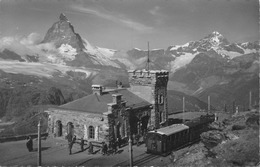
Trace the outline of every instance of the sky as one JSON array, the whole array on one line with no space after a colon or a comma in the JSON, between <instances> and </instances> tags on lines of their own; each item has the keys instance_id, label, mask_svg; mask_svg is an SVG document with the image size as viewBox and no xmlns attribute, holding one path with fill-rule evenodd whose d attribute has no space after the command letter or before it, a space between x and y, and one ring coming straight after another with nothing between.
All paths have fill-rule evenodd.
<instances>
[{"instance_id":1,"label":"sky","mask_svg":"<svg viewBox=\"0 0 260 167\"><path fill-rule=\"evenodd\" d=\"M149 40L150 49L156 49L161 48L166 49L171 45L181 45L193 41L201 39L214 31L218 31L231 42L253 42L258 40L259 36L259 13L258 0L0 0L0 38L12 37L24 38L36 33L42 40L47 31L53 24L59 20L60 13L64 13L74 27L75 32L80 34L81 37L88 40L92 45L107 48L119 50L128 50L134 48L147 49L147 43Z\"/></svg>"}]
</instances>

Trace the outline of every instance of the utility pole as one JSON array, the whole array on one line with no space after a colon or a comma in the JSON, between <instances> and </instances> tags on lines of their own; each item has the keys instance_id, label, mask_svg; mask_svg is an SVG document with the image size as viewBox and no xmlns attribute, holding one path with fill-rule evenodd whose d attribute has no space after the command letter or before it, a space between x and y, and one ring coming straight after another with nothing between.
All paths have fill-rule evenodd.
<instances>
[{"instance_id":1,"label":"utility pole","mask_svg":"<svg viewBox=\"0 0 260 167\"><path fill-rule=\"evenodd\" d=\"M250 90L249 95L249 110L251 110L252 106L252 92Z\"/></svg>"},{"instance_id":2,"label":"utility pole","mask_svg":"<svg viewBox=\"0 0 260 167\"><path fill-rule=\"evenodd\" d=\"M233 115L235 113L236 109L236 101L233 101L232 106L233 110L232 108L233 111Z\"/></svg>"},{"instance_id":3,"label":"utility pole","mask_svg":"<svg viewBox=\"0 0 260 167\"><path fill-rule=\"evenodd\" d=\"M183 118L184 116L185 110L185 97L183 97L183 113L182 116L183 114ZM184 118L183 119L182 118L183 121L184 123Z\"/></svg>"},{"instance_id":4,"label":"utility pole","mask_svg":"<svg viewBox=\"0 0 260 167\"><path fill-rule=\"evenodd\" d=\"M129 156L130 160L129 165L131 167L133 167L133 154L132 145L131 134L129 137Z\"/></svg>"},{"instance_id":5,"label":"utility pole","mask_svg":"<svg viewBox=\"0 0 260 167\"><path fill-rule=\"evenodd\" d=\"M128 113L128 126L129 134L128 132L129 136L129 142L128 140L129 148L129 166L132 167L133 167L133 156L132 141L132 137L131 128L131 124L130 123L131 119L130 116L131 118L130 110L132 109L128 108L126 110Z\"/></svg>"},{"instance_id":6,"label":"utility pole","mask_svg":"<svg viewBox=\"0 0 260 167\"><path fill-rule=\"evenodd\" d=\"M148 70L146 71L149 71L149 65L150 61L149 56L149 41L148 43L148 57L147 62Z\"/></svg>"},{"instance_id":7,"label":"utility pole","mask_svg":"<svg viewBox=\"0 0 260 167\"><path fill-rule=\"evenodd\" d=\"M208 115L210 111L210 96L208 96Z\"/></svg>"},{"instance_id":8,"label":"utility pole","mask_svg":"<svg viewBox=\"0 0 260 167\"><path fill-rule=\"evenodd\" d=\"M38 166L41 166L41 120L40 118L38 125Z\"/></svg>"}]
</instances>

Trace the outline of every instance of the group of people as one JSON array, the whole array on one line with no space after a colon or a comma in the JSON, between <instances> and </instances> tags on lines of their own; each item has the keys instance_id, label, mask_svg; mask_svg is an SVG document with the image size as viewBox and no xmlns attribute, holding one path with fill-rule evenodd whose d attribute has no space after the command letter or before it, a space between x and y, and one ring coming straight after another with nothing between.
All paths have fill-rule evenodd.
<instances>
[{"instance_id":1,"label":"group of people","mask_svg":"<svg viewBox=\"0 0 260 167\"><path fill-rule=\"evenodd\" d=\"M101 149L101 153L104 155L108 155L108 151L111 150L113 154L115 154L117 153L119 148L121 148L122 144L122 139L118 138L117 137L116 141L108 143L110 144L108 146L107 143L103 142L102 141ZM71 152L73 145L76 141L76 136L74 135L73 137L68 135L67 137L68 141L69 154L73 153ZM138 147L141 143L140 140L140 136L138 135L134 135L134 142ZM89 154L93 154L94 152L94 147L92 143L93 142L89 142L88 151ZM84 141L86 141L82 138L81 138L79 143L81 148L82 153L84 150Z\"/></svg>"},{"instance_id":2,"label":"group of people","mask_svg":"<svg viewBox=\"0 0 260 167\"><path fill-rule=\"evenodd\" d=\"M118 142L118 139L116 142L110 143L108 146L107 143L103 142L102 141L101 151L102 155L107 155L109 154L109 150L112 150L113 154L117 153L118 148L122 147L121 146L121 142L122 141ZM93 154L93 147L94 147L92 143L92 142L89 143L88 152L89 154Z\"/></svg>"},{"instance_id":3,"label":"group of people","mask_svg":"<svg viewBox=\"0 0 260 167\"><path fill-rule=\"evenodd\" d=\"M117 153L118 149L121 148L122 142L123 141L119 138L117 138L115 142L113 142L109 143L109 147L104 141L102 144L101 152L103 155L107 155L108 154L108 150L111 149L113 153L113 154ZM72 152L72 148L77 139L75 135L72 138L72 135L70 134L68 136L67 134L68 145L69 153L71 156ZM31 136L28 136L27 139L26 146L29 152L33 151L33 141ZM85 141L82 136L79 143L82 153L84 150L84 143ZM89 143L88 152L89 154L93 154L93 145L90 141ZM139 135L136 135L134 136L135 142L133 142L137 144L137 147L140 144L139 139L140 139Z\"/></svg>"}]
</instances>

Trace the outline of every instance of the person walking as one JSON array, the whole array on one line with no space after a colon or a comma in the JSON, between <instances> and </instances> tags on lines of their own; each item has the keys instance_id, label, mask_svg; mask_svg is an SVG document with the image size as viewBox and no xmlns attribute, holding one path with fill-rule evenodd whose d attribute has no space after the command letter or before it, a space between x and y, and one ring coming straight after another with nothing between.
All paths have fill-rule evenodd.
<instances>
[{"instance_id":1,"label":"person walking","mask_svg":"<svg viewBox=\"0 0 260 167\"><path fill-rule=\"evenodd\" d=\"M71 142L70 143L68 139L68 143L69 153L71 156L72 152L72 149L73 145L76 141L76 136L74 134L74 137L73 137Z\"/></svg>"}]
</instances>

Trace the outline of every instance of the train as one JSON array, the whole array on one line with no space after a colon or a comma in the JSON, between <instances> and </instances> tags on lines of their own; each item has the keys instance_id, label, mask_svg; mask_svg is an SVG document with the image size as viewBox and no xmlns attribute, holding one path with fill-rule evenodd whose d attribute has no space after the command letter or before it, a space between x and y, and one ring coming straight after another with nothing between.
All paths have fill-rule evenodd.
<instances>
[{"instance_id":1,"label":"train","mask_svg":"<svg viewBox=\"0 0 260 167\"><path fill-rule=\"evenodd\" d=\"M178 150L177 149L193 143L200 140L200 134L208 130L208 125L213 122L214 122L214 115L206 115L197 118L190 121L185 122L181 124L174 124L158 129L150 131L148 131L146 135L146 139L145 143L147 148L147 153L156 154L165 156L169 154L174 150Z\"/></svg>"}]
</instances>

